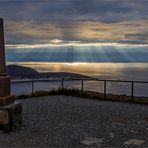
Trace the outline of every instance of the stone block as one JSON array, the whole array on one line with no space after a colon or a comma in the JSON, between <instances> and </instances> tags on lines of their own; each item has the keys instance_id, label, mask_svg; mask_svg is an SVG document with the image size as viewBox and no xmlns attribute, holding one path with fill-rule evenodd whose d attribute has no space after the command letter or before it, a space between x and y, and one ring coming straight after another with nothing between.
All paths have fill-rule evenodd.
<instances>
[{"instance_id":1,"label":"stone block","mask_svg":"<svg viewBox=\"0 0 148 148\"><path fill-rule=\"evenodd\" d=\"M9 122L9 115L7 110L0 110L0 124L8 124Z\"/></svg>"},{"instance_id":2,"label":"stone block","mask_svg":"<svg viewBox=\"0 0 148 148\"><path fill-rule=\"evenodd\" d=\"M2 98L10 95L10 77L6 75L7 76L0 76L0 98Z\"/></svg>"},{"instance_id":3,"label":"stone block","mask_svg":"<svg viewBox=\"0 0 148 148\"><path fill-rule=\"evenodd\" d=\"M6 106L12 103L16 100L14 96L5 96L7 97L0 98L0 108L2 106Z\"/></svg>"},{"instance_id":4,"label":"stone block","mask_svg":"<svg viewBox=\"0 0 148 148\"><path fill-rule=\"evenodd\" d=\"M10 104L6 106L1 106L0 109L0 125L1 129L3 129L5 131L10 132L8 131L12 131L14 130L20 126L21 126L22 122L22 104L19 102L15 101L15 102Z\"/></svg>"}]
</instances>

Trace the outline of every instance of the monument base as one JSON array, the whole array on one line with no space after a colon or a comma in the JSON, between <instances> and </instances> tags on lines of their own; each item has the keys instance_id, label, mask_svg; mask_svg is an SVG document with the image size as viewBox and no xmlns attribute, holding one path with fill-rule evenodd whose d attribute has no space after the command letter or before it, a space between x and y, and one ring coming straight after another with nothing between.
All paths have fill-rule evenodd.
<instances>
[{"instance_id":1,"label":"monument base","mask_svg":"<svg viewBox=\"0 0 148 148\"><path fill-rule=\"evenodd\" d=\"M7 75L2 75L1 73L0 78L0 99L6 97L6 96L10 96L10 77Z\"/></svg>"},{"instance_id":2,"label":"monument base","mask_svg":"<svg viewBox=\"0 0 148 148\"><path fill-rule=\"evenodd\" d=\"M7 132L12 131L17 128L20 127L21 123L22 125L22 104L19 102L16 101L8 105L2 106L0 106L0 129L1 129Z\"/></svg>"},{"instance_id":3,"label":"monument base","mask_svg":"<svg viewBox=\"0 0 148 148\"><path fill-rule=\"evenodd\" d=\"M13 96L5 96L7 97L0 98L0 107L3 106L5 106L11 104L15 101L15 97Z\"/></svg>"}]
</instances>

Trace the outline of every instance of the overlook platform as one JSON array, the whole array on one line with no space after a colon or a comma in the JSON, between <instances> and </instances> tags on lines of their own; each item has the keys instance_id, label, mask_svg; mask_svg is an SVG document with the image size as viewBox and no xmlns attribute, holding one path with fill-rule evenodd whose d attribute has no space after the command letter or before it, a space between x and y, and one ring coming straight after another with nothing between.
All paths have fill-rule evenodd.
<instances>
[{"instance_id":1,"label":"overlook platform","mask_svg":"<svg viewBox=\"0 0 148 148\"><path fill-rule=\"evenodd\" d=\"M6 148L11 147L11 148L30 147L32 148L37 147L50 147L57 148L74 147L78 148L89 147L128 147L132 145L135 146L148 147L148 112L147 105L142 105L119 102L103 101L92 100L90 99L79 98L68 96L46 96L48 97L31 98L22 100L23 110L23 126L10 134L0 131L0 147Z\"/></svg>"}]
</instances>

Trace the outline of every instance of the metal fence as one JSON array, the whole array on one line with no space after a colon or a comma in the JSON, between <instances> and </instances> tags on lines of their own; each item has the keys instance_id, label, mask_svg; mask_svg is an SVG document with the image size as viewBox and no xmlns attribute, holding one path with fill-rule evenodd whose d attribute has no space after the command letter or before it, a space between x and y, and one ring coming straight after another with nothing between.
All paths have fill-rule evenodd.
<instances>
[{"instance_id":1,"label":"metal fence","mask_svg":"<svg viewBox=\"0 0 148 148\"><path fill-rule=\"evenodd\" d=\"M17 91L19 92L19 89L22 88L23 92L22 94L26 94L25 90L28 89L29 91L27 92L28 94L33 93L38 90L50 90L54 89L56 90L60 89L62 90L66 88L75 88L79 89L83 93L84 90L91 90L98 92L100 92L99 87L99 85L104 96L105 99L106 97L106 96L109 92L112 93L113 89L111 90L108 89L108 84L113 83L124 83L124 85L122 88L126 89L128 92L127 94L133 98L138 95L139 96L144 96L148 97L148 94L144 95L141 94L143 93L136 94L137 92L137 84L140 85L146 85L139 87L140 92L141 91L145 91L143 92L148 93L148 82L144 81L133 81L115 80L108 80L93 78L63 78L59 79L42 79L24 80L12 80L11 83L12 87L12 91ZM85 89L85 87L89 85L87 82L94 82L97 84L92 87L91 85L91 88L87 88ZM116 91L118 90L118 86L114 91L115 94L117 94ZM12 94L16 95L18 94L13 92L12 93ZM15 89L14 85L18 85ZM101 82L101 85L98 84ZM39 87L42 85L42 88ZM75 84L72 82L76 82ZM21 92L19 94L18 92L19 96L21 93Z\"/></svg>"}]
</instances>

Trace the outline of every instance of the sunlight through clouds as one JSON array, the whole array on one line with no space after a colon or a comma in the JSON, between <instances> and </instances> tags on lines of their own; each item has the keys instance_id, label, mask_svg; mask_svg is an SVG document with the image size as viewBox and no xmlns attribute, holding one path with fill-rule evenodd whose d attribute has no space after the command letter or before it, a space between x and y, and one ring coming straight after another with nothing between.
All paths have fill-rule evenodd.
<instances>
[{"instance_id":1,"label":"sunlight through clouds","mask_svg":"<svg viewBox=\"0 0 148 148\"><path fill-rule=\"evenodd\" d=\"M87 47L91 46L95 47L100 46L109 46L107 47L111 46L124 47L148 47L148 45L146 44L139 44L133 45L135 44L130 44L114 43L86 43L76 42L78 41L74 42L73 41L71 42L65 43L61 41L62 42L58 42L58 44L54 42L52 42L48 44L33 44L35 45L29 44L31 45L24 44L8 45L6 45L6 48L9 49L15 48L16 49L26 49L31 48L29 49L38 48L43 48L58 47L67 47L71 46L80 47L84 47L89 46Z\"/></svg>"},{"instance_id":2,"label":"sunlight through clouds","mask_svg":"<svg viewBox=\"0 0 148 148\"><path fill-rule=\"evenodd\" d=\"M12 1L9 0L5 1L0 1L0 14L5 20L5 32L7 59L9 61L37 61L66 62L137 62L147 62L148 60L146 56L148 53L147 48L148 50L148 8L147 10L148 1L144 0L138 1L108 0L57 0L51 1L45 0L41 1L30 0L32 1L20 0L21 1L14 0Z\"/></svg>"},{"instance_id":3,"label":"sunlight through clouds","mask_svg":"<svg viewBox=\"0 0 148 148\"><path fill-rule=\"evenodd\" d=\"M44 46L46 45L40 46L36 45L31 48L29 47L31 46L25 47L24 46L17 48L9 47L7 50L7 59L8 61L19 62L23 61L26 62L33 61L54 62L121 62L148 62L147 53L148 55L148 45L129 45L113 43L109 44L101 43L97 44L85 45L78 43L80 44L72 45L57 45L53 44L52 46L48 45Z\"/></svg>"},{"instance_id":4,"label":"sunlight through clouds","mask_svg":"<svg viewBox=\"0 0 148 148\"><path fill-rule=\"evenodd\" d=\"M57 44L68 42L70 43L68 44L80 42L89 43L96 43L100 42L107 43L113 42L112 43L125 43L132 44L134 40L135 42L133 43L141 44L146 43L144 44L148 43L148 39L147 34L144 30L148 30L148 21L142 21L142 20L137 22L133 21L123 22L117 23L113 23L107 24L109 23L93 22L87 21L74 23L74 25L70 24L66 27L59 24L47 22L47 23L38 24L38 25L32 22L6 22L6 42L8 45L13 41L13 42L13 44L18 43L16 44L22 43L29 44L27 43L34 44L42 43L46 44L50 43ZM14 37L19 40L14 41Z\"/></svg>"}]
</instances>

